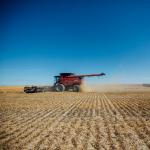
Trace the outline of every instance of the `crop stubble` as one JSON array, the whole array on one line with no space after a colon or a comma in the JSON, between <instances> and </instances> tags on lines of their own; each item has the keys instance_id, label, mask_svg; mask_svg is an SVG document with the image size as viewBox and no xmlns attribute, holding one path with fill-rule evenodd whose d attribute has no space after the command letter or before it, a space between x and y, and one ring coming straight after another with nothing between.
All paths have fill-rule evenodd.
<instances>
[{"instance_id":1,"label":"crop stubble","mask_svg":"<svg viewBox=\"0 0 150 150\"><path fill-rule=\"evenodd\" d=\"M0 149L62 149L66 150L77 149L87 149L91 150L98 149L137 149L144 149L142 150L150 149L150 93L144 93L75 93L69 92L59 93L48 92L50 93L27 94L21 93L1 93L0 98Z\"/></svg>"}]
</instances>

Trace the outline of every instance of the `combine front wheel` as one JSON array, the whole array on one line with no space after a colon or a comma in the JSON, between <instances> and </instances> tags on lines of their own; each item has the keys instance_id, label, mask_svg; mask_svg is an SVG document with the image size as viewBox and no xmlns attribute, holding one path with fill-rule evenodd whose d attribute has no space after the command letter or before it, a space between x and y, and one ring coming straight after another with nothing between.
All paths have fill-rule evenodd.
<instances>
[{"instance_id":1,"label":"combine front wheel","mask_svg":"<svg viewBox=\"0 0 150 150\"><path fill-rule=\"evenodd\" d=\"M74 85L73 87L73 91L76 92L80 92L80 86L78 85Z\"/></svg>"},{"instance_id":2,"label":"combine front wheel","mask_svg":"<svg viewBox=\"0 0 150 150\"><path fill-rule=\"evenodd\" d=\"M65 86L62 84L57 84L55 85L55 89L57 92L61 92L65 91Z\"/></svg>"}]
</instances>

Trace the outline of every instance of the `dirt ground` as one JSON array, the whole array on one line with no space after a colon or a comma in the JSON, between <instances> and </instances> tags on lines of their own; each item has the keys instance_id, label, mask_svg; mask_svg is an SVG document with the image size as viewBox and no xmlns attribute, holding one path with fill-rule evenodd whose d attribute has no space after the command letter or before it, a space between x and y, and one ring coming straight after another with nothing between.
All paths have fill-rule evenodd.
<instances>
[{"instance_id":1,"label":"dirt ground","mask_svg":"<svg viewBox=\"0 0 150 150\"><path fill-rule=\"evenodd\" d=\"M7 90L0 92L0 149L20 150L24 149L61 150L113 150L146 150L150 149L150 92L99 92L86 92L80 93L66 92L62 93L52 92L28 94L19 91L6 91Z\"/></svg>"}]
</instances>

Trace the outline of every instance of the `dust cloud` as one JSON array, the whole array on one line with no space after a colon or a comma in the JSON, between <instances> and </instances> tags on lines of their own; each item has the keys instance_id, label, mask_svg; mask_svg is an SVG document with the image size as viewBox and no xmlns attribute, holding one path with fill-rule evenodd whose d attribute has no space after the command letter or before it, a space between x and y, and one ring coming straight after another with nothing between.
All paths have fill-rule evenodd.
<instances>
[{"instance_id":1,"label":"dust cloud","mask_svg":"<svg viewBox=\"0 0 150 150\"><path fill-rule=\"evenodd\" d=\"M93 90L92 86L89 85L84 82L83 82L80 87L80 91L83 92L94 92L94 88Z\"/></svg>"}]
</instances>

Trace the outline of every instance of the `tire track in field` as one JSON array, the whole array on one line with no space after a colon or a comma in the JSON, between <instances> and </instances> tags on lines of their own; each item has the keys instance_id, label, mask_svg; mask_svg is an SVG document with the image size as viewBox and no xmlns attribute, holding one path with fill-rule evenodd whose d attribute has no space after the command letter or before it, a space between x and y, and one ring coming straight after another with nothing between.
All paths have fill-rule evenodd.
<instances>
[{"instance_id":1,"label":"tire track in field","mask_svg":"<svg viewBox=\"0 0 150 150\"><path fill-rule=\"evenodd\" d=\"M147 150L149 149L147 143L140 138L138 134L135 130L134 128L130 127L130 126L127 121L127 120L124 119L124 117L121 117L122 115L122 113L125 117L126 115L126 114L123 110L122 112L120 108L119 110L117 103L115 103L113 104L109 98L104 94L104 96L110 106L113 110L115 110L116 113L120 115L121 115L119 118L119 120L121 119L124 124L125 128L127 129L131 129L132 134L133 134L132 138L129 139L134 141L132 142L135 143L136 143L137 147L142 149L145 148L143 149ZM117 131L118 135L119 133L121 138L124 142L127 142L127 140L125 140L124 136L122 136L121 132L118 132Z\"/></svg>"}]
</instances>

